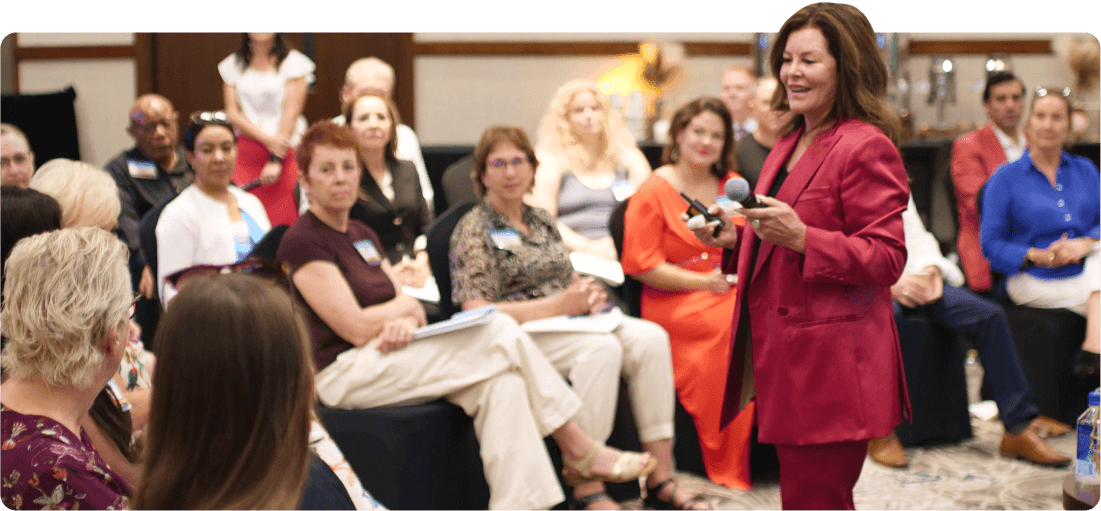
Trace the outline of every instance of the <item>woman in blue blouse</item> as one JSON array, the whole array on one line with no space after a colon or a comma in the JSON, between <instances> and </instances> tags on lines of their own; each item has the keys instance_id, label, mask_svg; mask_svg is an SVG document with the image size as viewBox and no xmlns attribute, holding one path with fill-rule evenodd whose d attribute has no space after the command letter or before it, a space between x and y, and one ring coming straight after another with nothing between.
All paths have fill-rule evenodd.
<instances>
[{"instance_id":1,"label":"woman in blue blouse","mask_svg":"<svg viewBox=\"0 0 1101 511\"><path fill-rule=\"evenodd\" d=\"M983 253L994 270L1010 276L1007 281L1007 294L1015 304L1041 308L1066 308L1087 318L1086 336L1075 362L1074 375L1097 378L1099 371L1099 289L1101 285L1097 256L1101 207L1101 181L1098 170L1087 158L1063 152L1070 123L1070 105L1066 95L1052 94L1041 87L1033 99L1031 113L1026 126L1030 146L1021 158L998 169L985 186L980 229Z\"/></svg>"}]
</instances>

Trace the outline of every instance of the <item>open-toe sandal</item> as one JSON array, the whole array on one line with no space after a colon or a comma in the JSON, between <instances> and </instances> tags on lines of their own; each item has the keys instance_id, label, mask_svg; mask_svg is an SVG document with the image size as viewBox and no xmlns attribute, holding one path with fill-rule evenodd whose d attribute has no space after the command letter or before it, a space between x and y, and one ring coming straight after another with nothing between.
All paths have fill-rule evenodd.
<instances>
[{"instance_id":1,"label":"open-toe sandal","mask_svg":"<svg viewBox=\"0 0 1101 511\"><path fill-rule=\"evenodd\" d=\"M609 494L603 491L602 491L576 498L571 498L569 504L569 508L573 510L584 510L597 502L608 501L618 504Z\"/></svg>"},{"instance_id":2,"label":"open-toe sandal","mask_svg":"<svg viewBox=\"0 0 1101 511\"><path fill-rule=\"evenodd\" d=\"M563 472L563 479L567 485L572 486L597 481L619 483L635 480L652 472L657 466L656 460L651 456L645 464L642 463L646 455L635 452L625 452L612 448L608 448L615 456L614 464L607 475L594 474L592 470L597 455L605 445L594 442L585 455L580 458L574 458L563 453L562 458L564 467Z\"/></svg>"},{"instance_id":3,"label":"open-toe sandal","mask_svg":"<svg viewBox=\"0 0 1101 511\"><path fill-rule=\"evenodd\" d=\"M701 503L706 504L708 509L711 509L711 505L702 497L697 495L685 500L678 505L676 504L675 499L679 487L669 478L652 488L647 487L646 496L643 501L645 506L657 510L680 510L682 511L693 510L697 504ZM668 499L662 498L661 493L665 490L667 486L671 486Z\"/></svg>"}]
</instances>

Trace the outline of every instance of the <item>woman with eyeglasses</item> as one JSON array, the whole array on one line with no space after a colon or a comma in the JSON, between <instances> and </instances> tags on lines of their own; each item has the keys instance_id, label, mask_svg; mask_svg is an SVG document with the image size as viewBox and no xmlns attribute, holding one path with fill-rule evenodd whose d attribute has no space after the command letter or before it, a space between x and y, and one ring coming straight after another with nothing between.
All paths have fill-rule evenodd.
<instances>
[{"instance_id":1,"label":"woman with eyeglasses","mask_svg":"<svg viewBox=\"0 0 1101 511\"><path fill-rule=\"evenodd\" d=\"M743 412L735 423L724 429L718 427L723 393L715 391L715 381L724 381L729 354L731 323L722 319L733 316L736 278L719 270L723 250L701 243L681 219L688 206L681 193L709 206L723 193L725 182L734 176L734 144L730 112L718 98L702 97L680 106L671 120L669 138L663 157L665 164L657 169L632 198L624 215L623 271L642 283L641 316L661 325L669 332L677 394L681 403L694 419L705 469L710 480L731 488L745 489L750 487L749 447L753 411Z\"/></svg>"},{"instance_id":2,"label":"woman with eyeglasses","mask_svg":"<svg viewBox=\"0 0 1101 511\"><path fill-rule=\"evenodd\" d=\"M1030 144L1020 160L1003 165L984 186L981 208L980 231L983 253L995 271L1008 275L1006 286L1009 297L1015 304L1040 308L1065 308L1087 318L1086 334L1075 357L1071 371L1075 376L1097 380L1099 372L1099 309L1101 282L1098 257L1098 239L1101 234L1101 182L1098 170L1088 158L1069 154L1064 149L1070 127L1072 109L1068 97L1069 91L1040 88L1032 100L1031 111L1024 128Z\"/></svg>"},{"instance_id":3,"label":"woman with eyeglasses","mask_svg":"<svg viewBox=\"0 0 1101 511\"><path fill-rule=\"evenodd\" d=\"M233 177L234 183L255 193L264 205L273 225L290 225L298 216L295 193L297 170L293 150L307 126L303 113L309 85L314 81L315 64L302 53L292 48L282 33L245 33L242 37L239 49L218 63L218 70L223 80L224 107L229 121L240 134L240 145Z\"/></svg>"},{"instance_id":4,"label":"woman with eyeglasses","mask_svg":"<svg viewBox=\"0 0 1101 511\"><path fill-rule=\"evenodd\" d=\"M112 234L91 226L50 231L21 240L12 250L5 267L4 302L0 318L8 343L4 348L2 362L6 379L0 386L0 469L4 479L0 499L8 509L126 509L133 485L104 460L82 423L101 390L117 373L128 339L127 309L132 300L127 247Z\"/></svg>"},{"instance_id":5,"label":"woman with eyeglasses","mask_svg":"<svg viewBox=\"0 0 1101 511\"><path fill-rule=\"evenodd\" d=\"M367 225L349 218L361 172L356 139L348 129L323 121L308 129L298 149L300 182L310 199L310 208L283 236L277 255L291 266L294 287L305 308L317 371L316 385L319 398L325 406L354 409L426 402L442 398L461 407L473 417L489 488L491 509L543 509L559 504L564 498L541 438L552 435L562 449L568 477L584 480L632 481L654 469L650 456L619 452L592 441L571 419L580 410L580 401L509 316L493 312L485 324L414 340L414 331L425 324L425 312L419 301L402 293L377 236Z\"/></svg>"},{"instance_id":6,"label":"woman with eyeglasses","mask_svg":"<svg viewBox=\"0 0 1101 511\"><path fill-rule=\"evenodd\" d=\"M164 278L182 269L201 264L228 264L243 260L271 227L264 206L257 197L233 185L231 179L237 155L237 137L225 115L220 112L201 112L193 115L184 136L185 154L194 171L195 181L164 207L156 227L158 255L158 285L163 302L168 303L175 291L165 289Z\"/></svg>"},{"instance_id":7,"label":"woman with eyeglasses","mask_svg":"<svg viewBox=\"0 0 1101 511\"><path fill-rule=\"evenodd\" d=\"M481 201L459 221L451 238L450 263L454 302L468 310L493 304L521 324L562 315L596 315L610 308L604 287L591 278L581 278L574 272L567 249L553 219L543 210L524 204L523 197L531 190L538 161L524 130L510 126L487 127L475 149L472 181ZM627 379L628 389L643 449L652 455L658 466L648 478L648 504L690 509L710 508L706 503L672 484L673 386L668 337L662 328L651 322L626 316L616 310L603 317L615 320L605 329L595 332L556 330L530 333L537 347L561 375L567 378L584 403L577 424L594 439L604 440L611 434L621 374ZM573 505L578 508L595 509L619 508L597 480L574 485Z\"/></svg>"}]
</instances>

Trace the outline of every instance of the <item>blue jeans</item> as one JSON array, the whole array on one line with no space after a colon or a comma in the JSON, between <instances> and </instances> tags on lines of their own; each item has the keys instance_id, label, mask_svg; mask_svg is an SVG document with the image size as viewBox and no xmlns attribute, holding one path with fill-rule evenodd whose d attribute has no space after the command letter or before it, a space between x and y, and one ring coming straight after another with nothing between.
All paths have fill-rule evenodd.
<instances>
[{"instance_id":1,"label":"blue jeans","mask_svg":"<svg viewBox=\"0 0 1101 511\"><path fill-rule=\"evenodd\" d=\"M945 284L942 298L932 303L906 310L924 314L935 323L967 336L973 341L984 370L984 380L997 405L1006 431L1016 434L1039 414L1020 361L1004 310L1000 305L977 295L972 291ZM896 320L903 312L903 308L896 301L894 305Z\"/></svg>"}]
</instances>

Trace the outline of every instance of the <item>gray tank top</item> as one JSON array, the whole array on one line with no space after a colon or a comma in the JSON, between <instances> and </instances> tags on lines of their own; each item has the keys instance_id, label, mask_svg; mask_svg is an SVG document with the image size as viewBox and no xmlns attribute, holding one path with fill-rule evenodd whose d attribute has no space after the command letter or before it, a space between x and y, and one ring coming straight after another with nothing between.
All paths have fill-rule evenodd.
<instances>
[{"instance_id":1,"label":"gray tank top","mask_svg":"<svg viewBox=\"0 0 1101 511\"><path fill-rule=\"evenodd\" d=\"M611 213L618 202L610 188L592 189L586 186L570 171L563 175L560 187L558 205L558 220L578 233L590 239L598 239L610 236L608 224ZM616 169L614 182L627 181L626 168L620 166Z\"/></svg>"}]
</instances>

